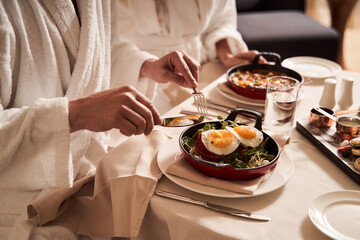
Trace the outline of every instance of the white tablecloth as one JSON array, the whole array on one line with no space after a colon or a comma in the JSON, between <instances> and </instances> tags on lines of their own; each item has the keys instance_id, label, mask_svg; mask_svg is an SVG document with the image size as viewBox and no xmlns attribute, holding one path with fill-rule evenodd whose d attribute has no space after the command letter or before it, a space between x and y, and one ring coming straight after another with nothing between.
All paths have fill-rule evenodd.
<instances>
[{"instance_id":1,"label":"white tablecloth","mask_svg":"<svg viewBox=\"0 0 360 240\"><path fill-rule=\"evenodd\" d=\"M328 239L328 237L315 227L308 216L308 208L312 201L320 195L331 191L348 190L355 190L360 191L360 186L340 169L296 130L293 130L290 143L285 149L294 162L294 173L287 183L282 187L272 192L263 195L246 198L228 198L214 197L194 192L177 185L164 176L160 179L157 188L163 190L176 193L193 198L259 213L271 217L270 222L262 222L244 219L208 210L202 207L169 199L154 195L151 200L142 225L140 234L137 239L208 239ZM323 88L323 81L304 82L303 88L306 96L297 104L296 119L309 117L312 106L318 104ZM360 74L344 71L338 76L337 93L340 89L342 76L351 76L355 78L354 89L354 104L351 108L360 107ZM218 84L214 82L203 90L208 97L224 103L231 103L213 88ZM165 115L170 116L178 115L181 109L195 109L192 105L192 99L188 99ZM218 80L223 80L225 76L221 76Z\"/></svg>"}]
</instances>

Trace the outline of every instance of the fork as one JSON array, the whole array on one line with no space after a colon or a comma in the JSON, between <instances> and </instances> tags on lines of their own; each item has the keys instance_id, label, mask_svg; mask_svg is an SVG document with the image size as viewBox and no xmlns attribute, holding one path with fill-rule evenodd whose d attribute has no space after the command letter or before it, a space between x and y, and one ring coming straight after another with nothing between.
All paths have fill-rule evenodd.
<instances>
[{"instance_id":1,"label":"fork","mask_svg":"<svg viewBox=\"0 0 360 240\"><path fill-rule=\"evenodd\" d=\"M206 115L208 114L207 103L205 96L202 92L197 91L197 89L195 88L193 88L193 92L192 95L194 99L194 103L197 108L198 112L201 114Z\"/></svg>"}]
</instances>

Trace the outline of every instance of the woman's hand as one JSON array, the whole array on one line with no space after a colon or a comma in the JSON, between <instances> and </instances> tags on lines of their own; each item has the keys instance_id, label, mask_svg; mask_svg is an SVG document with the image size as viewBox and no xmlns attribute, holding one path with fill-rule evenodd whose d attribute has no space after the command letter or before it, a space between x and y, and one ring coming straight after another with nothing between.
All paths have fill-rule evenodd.
<instances>
[{"instance_id":1,"label":"woman's hand","mask_svg":"<svg viewBox=\"0 0 360 240\"><path fill-rule=\"evenodd\" d=\"M227 69L232 67L238 65L250 64L254 59L258 52L257 50L252 50L250 51L244 52L233 55L234 54L229 54L224 58L221 61L222 63ZM267 63L267 61L261 56L260 55L259 62L260 63Z\"/></svg>"},{"instance_id":2,"label":"woman's hand","mask_svg":"<svg viewBox=\"0 0 360 240\"><path fill-rule=\"evenodd\" d=\"M149 135L155 125L161 125L161 120L160 115L150 100L134 88L130 86L123 86L121 87L95 93L86 97L77 99L69 102L69 119L71 132L83 129L87 129L95 132L106 131L115 128L119 129L121 133L127 136L143 134Z\"/></svg>"},{"instance_id":3,"label":"woman's hand","mask_svg":"<svg viewBox=\"0 0 360 240\"><path fill-rule=\"evenodd\" d=\"M233 54L232 53L229 46L228 47L227 39L223 39L219 41L216 44L217 55L221 63L228 69L234 66L239 65L249 64L253 61L255 57L259 52L256 50L254 50ZM259 62L260 63L267 63L267 61L261 56L260 55Z\"/></svg>"},{"instance_id":4,"label":"woman's hand","mask_svg":"<svg viewBox=\"0 0 360 240\"><path fill-rule=\"evenodd\" d=\"M159 83L163 83L172 82L184 87L188 88L197 87L197 83L199 76L200 64L188 55L182 51L174 51L170 53L157 60L147 60L143 65L140 72L140 77L147 77Z\"/></svg>"}]
</instances>

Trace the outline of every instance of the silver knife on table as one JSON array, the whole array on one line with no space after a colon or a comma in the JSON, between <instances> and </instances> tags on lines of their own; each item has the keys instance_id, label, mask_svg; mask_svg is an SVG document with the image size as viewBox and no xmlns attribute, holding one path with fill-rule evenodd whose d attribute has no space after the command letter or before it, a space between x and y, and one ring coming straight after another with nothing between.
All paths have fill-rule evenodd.
<instances>
[{"instance_id":1,"label":"silver knife on table","mask_svg":"<svg viewBox=\"0 0 360 240\"><path fill-rule=\"evenodd\" d=\"M269 217L256 214L252 213L242 210L232 208L219 205L211 203L205 201L197 200L186 197L172 193L160 190L155 190L155 193L160 196L166 197L172 199L185 202L190 203L197 205L199 205L212 210L236 216L250 219L262 221L269 221L270 219Z\"/></svg>"}]
</instances>

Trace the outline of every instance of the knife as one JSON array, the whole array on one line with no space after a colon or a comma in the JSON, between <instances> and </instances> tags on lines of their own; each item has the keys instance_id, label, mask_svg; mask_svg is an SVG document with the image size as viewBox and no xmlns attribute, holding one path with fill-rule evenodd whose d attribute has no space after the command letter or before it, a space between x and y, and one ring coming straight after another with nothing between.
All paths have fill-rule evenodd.
<instances>
[{"instance_id":1,"label":"knife","mask_svg":"<svg viewBox=\"0 0 360 240\"><path fill-rule=\"evenodd\" d=\"M199 113L195 111L185 110L184 109L180 111L180 114L183 114L189 116L199 114ZM211 114L207 113L205 118L211 120L213 119L211 118L216 118L220 115Z\"/></svg>"},{"instance_id":2,"label":"knife","mask_svg":"<svg viewBox=\"0 0 360 240\"><path fill-rule=\"evenodd\" d=\"M196 115L192 116L183 116L173 117L163 118L161 126L166 127L179 127L190 126L204 121L205 117L206 116L200 115Z\"/></svg>"},{"instance_id":3,"label":"knife","mask_svg":"<svg viewBox=\"0 0 360 240\"><path fill-rule=\"evenodd\" d=\"M232 110L238 107L237 105L230 104L226 105L222 104L217 101L207 98L206 99L207 103L209 104L218 106L226 109L229 110L229 109Z\"/></svg>"},{"instance_id":4,"label":"knife","mask_svg":"<svg viewBox=\"0 0 360 240\"><path fill-rule=\"evenodd\" d=\"M208 108L220 111L227 113L231 113L234 109L239 108L244 108L244 107L234 105L230 104L231 105L225 105L218 102L210 99L205 99L207 100ZM261 108L253 107L246 106L245 108L252 110L259 112L263 115L264 114L262 109ZM245 117L253 118L253 116L251 115L245 114L243 113L238 115L242 115Z\"/></svg>"},{"instance_id":5,"label":"knife","mask_svg":"<svg viewBox=\"0 0 360 240\"><path fill-rule=\"evenodd\" d=\"M270 219L269 217L256 214L252 213L242 210L232 208L219 205L211 203L205 201L197 200L186 197L172 193L160 190L155 190L155 193L160 196L165 197L176 200L194 204L199 205L212 210L236 216L250 219L262 221L269 221Z\"/></svg>"}]
</instances>

